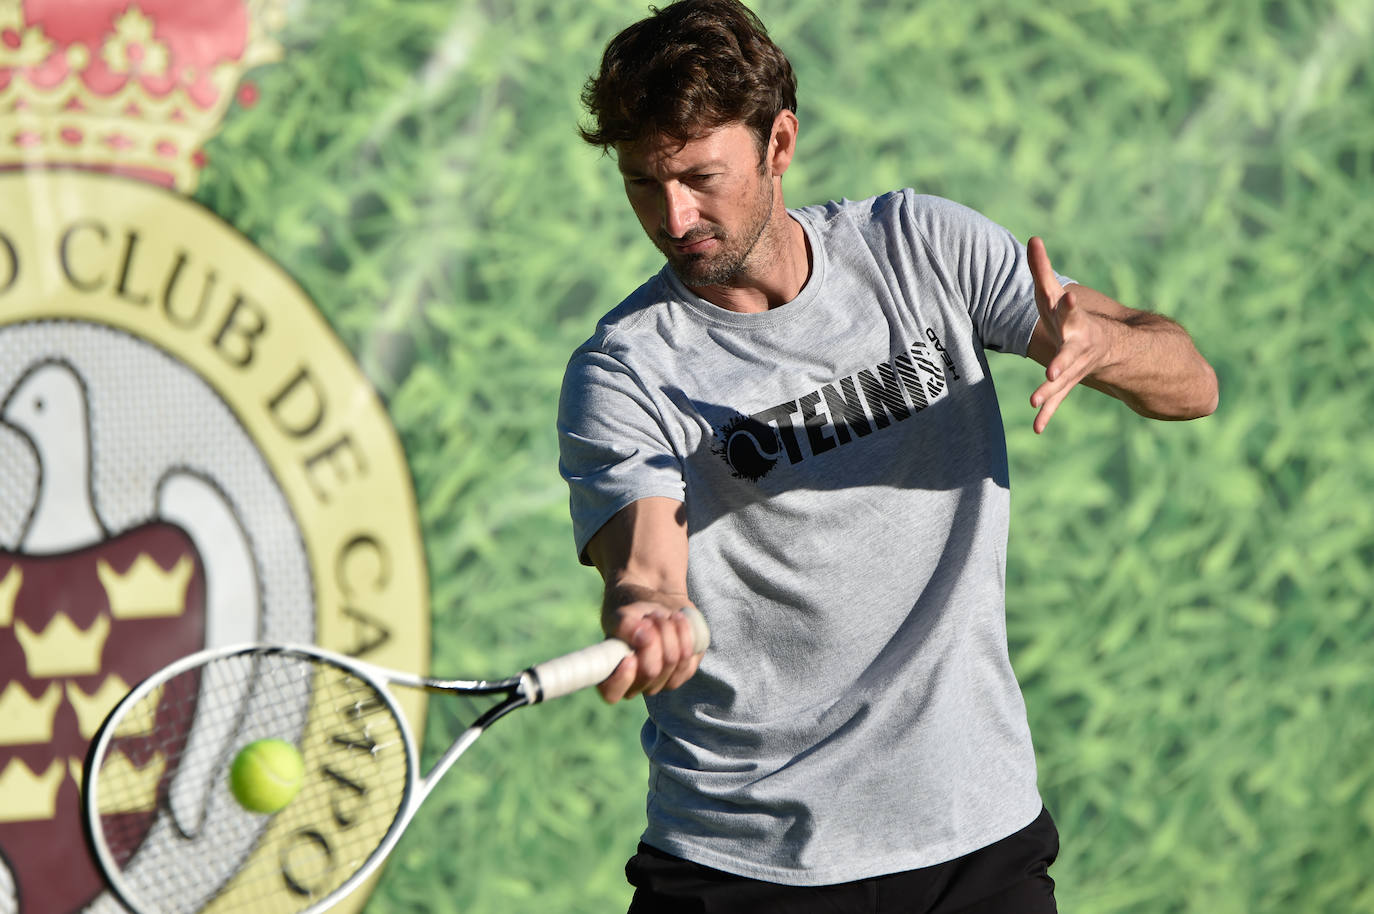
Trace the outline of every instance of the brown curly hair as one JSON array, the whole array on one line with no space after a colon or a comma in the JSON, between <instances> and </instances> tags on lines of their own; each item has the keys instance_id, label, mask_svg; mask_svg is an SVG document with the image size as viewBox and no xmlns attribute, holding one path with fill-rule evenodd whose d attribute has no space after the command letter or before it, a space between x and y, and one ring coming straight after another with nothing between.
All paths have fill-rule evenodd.
<instances>
[{"instance_id":1,"label":"brown curly hair","mask_svg":"<svg viewBox=\"0 0 1374 914\"><path fill-rule=\"evenodd\" d=\"M760 150L766 149L776 115L785 109L796 112L796 79L788 59L769 37L759 17L737 0L678 0L663 8L650 7L651 15L620 32L606 47L599 72L587 81L581 97L592 118L591 125L578 128L583 140L606 151L620 144L632 144L651 136L662 136L684 143L701 133L730 123L742 123L754 131Z\"/></svg>"}]
</instances>

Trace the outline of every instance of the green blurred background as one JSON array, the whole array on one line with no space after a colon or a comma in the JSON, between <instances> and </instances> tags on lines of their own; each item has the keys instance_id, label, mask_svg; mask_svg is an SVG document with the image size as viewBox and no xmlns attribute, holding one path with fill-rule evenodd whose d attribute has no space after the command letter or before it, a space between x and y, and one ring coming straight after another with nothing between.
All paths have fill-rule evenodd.
<instances>
[{"instance_id":1,"label":"green blurred background","mask_svg":"<svg viewBox=\"0 0 1374 914\"><path fill-rule=\"evenodd\" d=\"M1057 876L1061 910L1076 912L1374 912L1374 570L1374 381L1374 0L1060 0L1049 5L970 0L758 0L754 5L799 71L800 154L783 185L791 206L909 186L963 201L1024 237L1040 233L1061 272L1184 322L1221 375L1221 411L1195 424L1154 424L1087 390L1073 394L1042 439L1030 432L1036 366L1010 356L993 359L1009 438L1014 493L1008 612L1013 661L1025 687L1045 798L1064 836ZM595 637L599 579L574 559L553 426L562 365L598 318L661 263L625 205L611 162L577 140L578 94L609 36L647 10L626 0L358 0L291 7L282 62L253 72L257 102L230 112L196 194L295 276L330 319L386 400L413 469L433 583L433 669L447 675L501 674ZM431 797L396 853L368 910L380 912L613 912L629 901L622 870L643 825L644 764L636 740L643 709L582 695L502 721ZM425 741L431 753L446 745L464 722L435 701Z\"/></svg>"}]
</instances>

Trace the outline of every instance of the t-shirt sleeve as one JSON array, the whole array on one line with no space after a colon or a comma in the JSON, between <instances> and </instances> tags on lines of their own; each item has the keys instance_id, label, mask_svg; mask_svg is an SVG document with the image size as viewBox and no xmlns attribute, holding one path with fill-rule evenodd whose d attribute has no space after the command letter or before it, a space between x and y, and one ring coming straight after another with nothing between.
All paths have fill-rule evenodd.
<instances>
[{"instance_id":1,"label":"t-shirt sleeve","mask_svg":"<svg viewBox=\"0 0 1374 914\"><path fill-rule=\"evenodd\" d=\"M924 196L917 210L923 214L917 221L927 243L964 297L974 327L985 348L1025 355L1039 316L1034 297L1034 286L1025 246L1011 232L974 210L952 201ZM1060 282L1067 285L1074 280L1060 274Z\"/></svg>"},{"instance_id":2,"label":"t-shirt sleeve","mask_svg":"<svg viewBox=\"0 0 1374 914\"><path fill-rule=\"evenodd\" d=\"M683 500L685 487L681 461L669 445L656 406L631 370L607 353L584 347L572 357L564 377L557 425L561 473L570 488L570 511L577 554L584 564L591 564L584 551L589 540L617 512L640 498L663 496Z\"/></svg>"}]
</instances>

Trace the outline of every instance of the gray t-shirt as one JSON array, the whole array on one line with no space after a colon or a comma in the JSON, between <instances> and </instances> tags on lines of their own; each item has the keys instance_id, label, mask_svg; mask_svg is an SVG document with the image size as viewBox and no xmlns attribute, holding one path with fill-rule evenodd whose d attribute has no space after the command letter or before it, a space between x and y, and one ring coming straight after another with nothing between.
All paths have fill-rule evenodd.
<instances>
[{"instance_id":1,"label":"gray t-shirt","mask_svg":"<svg viewBox=\"0 0 1374 914\"><path fill-rule=\"evenodd\" d=\"M708 618L714 639L697 675L680 689L650 698L641 740L650 762L647 844L718 869L788 885L829 884L936 864L984 847L1033 821L1041 807L1024 704L1008 658L1004 609L1005 552L1009 510L1008 469L1000 413L983 350L1024 353L1038 316L1024 247L1006 231L965 206L908 191L790 211L805 230L813 260L811 278L794 301L760 314L731 313L694 296L667 267L608 314L569 362L560 407L561 470L568 481L577 550L618 511L637 499L664 495L685 503L689 541L688 594Z\"/></svg>"}]
</instances>

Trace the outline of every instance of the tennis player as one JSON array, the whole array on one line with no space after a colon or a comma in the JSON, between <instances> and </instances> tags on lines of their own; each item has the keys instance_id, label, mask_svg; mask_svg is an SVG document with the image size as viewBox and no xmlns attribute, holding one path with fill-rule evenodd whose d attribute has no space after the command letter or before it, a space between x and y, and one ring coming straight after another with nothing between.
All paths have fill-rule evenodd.
<instances>
[{"instance_id":1,"label":"tennis player","mask_svg":"<svg viewBox=\"0 0 1374 914\"><path fill-rule=\"evenodd\" d=\"M648 826L627 869L635 912L1054 912L1052 864L1059 835L1041 800L1023 699L1008 659L1003 595L1010 490L1003 427L985 353L1010 351L1045 365L1045 381L1029 395L1035 432L1042 432L1073 388L1086 384L1157 420L1207 416L1219 398L1214 372L1177 323L1130 307L1055 272L1040 240L1024 245L992 221L957 203L901 189L870 199L786 209L781 182L799 146L794 72L759 20L737 0L679 0L616 35L583 95L591 116L583 139L612 153L632 209L667 264L604 317L566 369L559 420L562 471L569 484L576 548L605 578L603 628L636 648L600 690L608 701L647 695L642 742L649 761ZM706 613L714 638L705 659L692 656L682 607L691 602Z\"/></svg>"}]
</instances>

